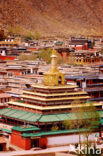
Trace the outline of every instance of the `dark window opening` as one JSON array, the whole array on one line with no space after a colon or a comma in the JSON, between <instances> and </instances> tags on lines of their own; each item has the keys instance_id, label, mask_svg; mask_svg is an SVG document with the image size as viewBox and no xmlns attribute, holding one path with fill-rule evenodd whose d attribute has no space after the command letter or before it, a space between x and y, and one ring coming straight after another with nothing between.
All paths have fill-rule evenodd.
<instances>
[{"instance_id":1,"label":"dark window opening","mask_svg":"<svg viewBox=\"0 0 103 156\"><path fill-rule=\"evenodd\" d=\"M36 139L32 140L31 146L34 147L39 147L39 139Z\"/></svg>"},{"instance_id":2,"label":"dark window opening","mask_svg":"<svg viewBox=\"0 0 103 156\"><path fill-rule=\"evenodd\" d=\"M0 145L0 151L3 151L3 147L4 146Z\"/></svg>"},{"instance_id":3,"label":"dark window opening","mask_svg":"<svg viewBox=\"0 0 103 156\"><path fill-rule=\"evenodd\" d=\"M61 84L62 83L62 79L60 75L58 81L58 84Z\"/></svg>"}]
</instances>

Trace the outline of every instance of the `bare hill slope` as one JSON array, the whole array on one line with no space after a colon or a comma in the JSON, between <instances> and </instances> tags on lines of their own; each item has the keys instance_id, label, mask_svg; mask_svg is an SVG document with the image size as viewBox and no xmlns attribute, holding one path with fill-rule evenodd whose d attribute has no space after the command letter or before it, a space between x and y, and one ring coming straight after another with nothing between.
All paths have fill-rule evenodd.
<instances>
[{"instance_id":1,"label":"bare hill slope","mask_svg":"<svg viewBox=\"0 0 103 156\"><path fill-rule=\"evenodd\" d=\"M3 25L18 25L26 30L32 30L30 31L36 30L40 31L42 34L47 35L53 35L82 34L97 34L97 35L103 32L102 28L103 26L103 0L0 0L0 20Z\"/></svg>"}]
</instances>

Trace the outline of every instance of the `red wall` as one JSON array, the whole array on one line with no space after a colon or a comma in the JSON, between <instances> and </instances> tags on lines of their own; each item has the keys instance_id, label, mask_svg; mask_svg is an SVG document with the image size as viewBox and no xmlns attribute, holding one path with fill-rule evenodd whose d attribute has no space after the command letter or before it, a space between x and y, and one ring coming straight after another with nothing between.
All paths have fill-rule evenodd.
<instances>
[{"instance_id":1,"label":"red wall","mask_svg":"<svg viewBox=\"0 0 103 156\"><path fill-rule=\"evenodd\" d=\"M67 59L68 55L68 53L66 52L62 52L63 59Z\"/></svg>"},{"instance_id":2,"label":"red wall","mask_svg":"<svg viewBox=\"0 0 103 156\"><path fill-rule=\"evenodd\" d=\"M78 50L83 50L83 46L76 46L75 49Z\"/></svg>"},{"instance_id":3,"label":"red wall","mask_svg":"<svg viewBox=\"0 0 103 156\"><path fill-rule=\"evenodd\" d=\"M88 50L88 45L89 44L85 43L84 48L86 50Z\"/></svg>"},{"instance_id":4,"label":"red wall","mask_svg":"<svg viewBox=\"0 0 103 156\"><path fill-rule=\"evenodd\" d=\"M4 56L0 55L0 60L13 60L17 57L13 56Z\"/></svg>"},{"instance_id":5,"label":"red wall","mask_svg":"<svg viewBox=\"0 0 103 156\"><path fill-rule=\"evenodd\" d=\"M25 138L21 136L21 132L16 131L12 130L11 139L11 144L12 144L25 150L29 150L31 147L31 142L30 138Z\"/></svg>"},{"instance_id":6,"label":"red wall","mask_svg":"<svg viewBox=\"0 0 103 156\"><path fill-rule=\"evenodd\" d=\"M12 72L13 74L13 75L17 76L21 76L21 71L19 70L14 69L16 70L14 70L10 69L12 70L7 70L8 72Z\"/></svg>"},{"instance_id":7,"label":"red wall","mask_svg":"<svg viewBox=\"0 0 103 156\"><path fill-rule=\"evenodd\" d=\"M28 51L38 51L38 49L36 48L27 48Z\"/></svg>"},{"instance_id":8,"label":"red wall","mask_svg":"<svg viewBox=\"0 0 103 156\"><path fill-rule=\"evenodd\" d=\"M0 106L0 109L3 109L7 107L8 106Z\"/></svg>"},{"instance_id":9,"label":"red wall","mask_svg":"<svg viewBox=\"0 0 103 156\"><path fill-rule=\"evenodd\" d=\"M47 137L43 137L39 139L39 147L44 148L44 149L47 148L47 142L48 144L47 139Z\"/></svg>"}]
</instances>

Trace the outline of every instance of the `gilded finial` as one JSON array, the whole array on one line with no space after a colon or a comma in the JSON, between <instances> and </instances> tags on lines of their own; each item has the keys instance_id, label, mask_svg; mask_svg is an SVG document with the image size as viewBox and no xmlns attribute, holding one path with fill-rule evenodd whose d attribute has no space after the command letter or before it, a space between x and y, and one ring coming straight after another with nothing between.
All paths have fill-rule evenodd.
<instances>
[{"instance_id":1,"label":"gilded finial","mask_svg":"<svg viewBox=\"0 0 103 156\"><path fill-rule=\"evenodd\" d=\"M54 50L53 48L51 57L54 56L58 57L57 56L57 53L55 49Z\"/></svg>"},{"instance_id":2,"label":"gilded finial","mask_svg":"<svg viewBox=\"0 0 103 156\"><path fill-rule=\"evenodd\" d=\"M64 83L64 74L60 73L60 72L57 67L57 54L56 50L53 49L52 51L51 60L51 67L48 72L44 74L44 82L43 80L44 84L45 85L56 86L60 85L64 85L65 81Z\"/></svg>"}]
</instances>

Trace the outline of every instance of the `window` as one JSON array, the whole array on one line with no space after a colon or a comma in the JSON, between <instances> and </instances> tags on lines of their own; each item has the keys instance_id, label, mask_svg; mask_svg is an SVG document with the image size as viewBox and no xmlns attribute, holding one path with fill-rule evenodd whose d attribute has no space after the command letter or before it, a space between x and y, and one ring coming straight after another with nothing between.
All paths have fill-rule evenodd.
<instances>
[{"instance_id":1,"label":"window","mask_svg":"<svg viewBox=\"0 0 103 156\"><path fill-rule=\"evenodd\" d=\"M61 84L62 83L62 79L60 75L58 81L58 84Z\"/></svg>"}]
</instances>

